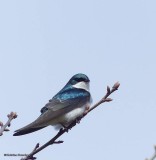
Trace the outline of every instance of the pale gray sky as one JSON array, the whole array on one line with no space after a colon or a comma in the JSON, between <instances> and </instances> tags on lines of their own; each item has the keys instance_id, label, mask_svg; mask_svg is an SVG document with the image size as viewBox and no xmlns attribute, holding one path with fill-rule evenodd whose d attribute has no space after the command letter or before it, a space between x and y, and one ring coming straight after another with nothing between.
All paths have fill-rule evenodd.
<instances>
[{"instance_id":1,"label":"pale gray sky","mask_svg":"<svg viewBox=\"0 0 156 160\"><path fill-rule=\"evenodd\" d=\"M56 131L51 127L20 137L13 137L13 131L27 124L37 118L40 114L40 110L50 98L54 96L66 83L74 74L81 72L87 74L91 81L91 91L94 103L104 95L107 85L112 86L117 80L121 83L120 89L110 97L115 101L102 105L93 112L88 115L81 123L70 132L59 139L66 141L62 144L49 147L44 150L37 155L38 160L64 159L65 160L93 159L122 160L143 160L153 154L153 145L156 144L156 129L155 125L156 119L156 77L155 75L156 63L156 1L152 0L131 0L127 1L121 0L112 0L108 1L100 0L81 0L77 1L69 0L52 0L40 1L42 0L26 1L12 0L4 1L0 0L0 95L1 99L0 103L1 109L0 116L0 120L7 121L6 115L11 111L16 111L19 115L17 119L13 121L10 132L6 133L1 137L0 159L9 160L18 160L22 157L4 157L3 153L29 153L37 143L43 144L56 134Z\"/></svg>"}]
</instances>

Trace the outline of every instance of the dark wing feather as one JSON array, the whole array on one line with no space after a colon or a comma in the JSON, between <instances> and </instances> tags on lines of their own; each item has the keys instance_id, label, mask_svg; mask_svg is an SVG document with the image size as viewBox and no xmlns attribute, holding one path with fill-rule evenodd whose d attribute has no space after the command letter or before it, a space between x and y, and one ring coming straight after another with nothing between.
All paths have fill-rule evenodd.
<instances>
[{"instance_id":1,"label":"dark wing feather","mask_svg":"<svg viewBox=\"0 0 156 160\"><path fill-rule=\"evenodd\" d=\"M73 89L66 90L62 92L60 92L54 97L50 100L49 99L49 103L48 103L41 109L41 113L43 113L47 111L49 109L54 110L52 111L56 111L67 107L68 106L78 104L80 102L81 102L81 106L82 105L88 101L90 101L90 93L82 89L78 89L72 88Z\"/></svg>"},{"instance_id":2,"label":"dark wing feather","mask_svg":"<svg viewBox=\"0 0 156 160\"><path fill-rule=\"evenodd\" d=\"M40 127L36 128L29 128L21 130L18 131L17 129L16 133L13 134L13 136L19 136L31 133L41 129L45 127Z\"/></svg>"},{"instance_id":3,"label":"dark wing feather","mask_svg":"<svg viewBox=\"0 0 156 160\"><path fill-rule=\"evenodd\" d=\"M65 91L63 92L58 94L48 103L41 109L41 114L35 121L20 129L15 131L16 133L13 135L21 135L33 132L43 128L50 124L47 122L49 122L58 117L74 109L75 108L83 106L86 102L90 100L90 96L89 92L83 90L71 89L73 90ZM70 93L71 91L71 95Z\"/></svg>"}]
</instances>

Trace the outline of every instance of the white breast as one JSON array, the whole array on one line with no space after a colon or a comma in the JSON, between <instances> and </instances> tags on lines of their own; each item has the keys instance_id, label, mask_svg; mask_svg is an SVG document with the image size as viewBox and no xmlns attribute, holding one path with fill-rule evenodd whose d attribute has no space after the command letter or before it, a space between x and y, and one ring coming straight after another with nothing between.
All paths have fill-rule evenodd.
<instances>
[{"instance_id":1,"label":"white breast","mask_svg":"<svg viewBox=\"0 0 156 160\"><path fill-rule=\"evenodd\" d=\"M60 118L61 123L66 126L67 125L69 124L74 120L80 116L82 116L85 111L85 106L84 106L80 108L77 108L67 113Z\"/></svg>"}]
</instances>

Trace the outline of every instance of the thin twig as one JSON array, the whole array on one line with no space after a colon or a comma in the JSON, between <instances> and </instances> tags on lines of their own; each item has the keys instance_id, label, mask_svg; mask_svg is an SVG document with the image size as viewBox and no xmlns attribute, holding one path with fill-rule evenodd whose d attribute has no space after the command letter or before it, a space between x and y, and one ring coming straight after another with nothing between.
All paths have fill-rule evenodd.
<instances>
[{"instance_id":1,"label":"thin twig","mask_svg":"<svg viewBox=\"0 0 156 160\"><path fill-rule=\"evenodd\" d=\"M108 98L110 94L111 94L117 90L118 90L118 89L120 85L119 81L118 83L117 81L112 88L111 91L109 86L107 86L107 92L105 96L97 103L90 108L82 117L80 117L73 122L66 128L61 128L59 131L53 138L43 145L42 146L35 149L28 155L26 157L21 159L22 160L31 160L36 159L36 157L32 157L36 154L45 148L50 145L55 144L63 143L63 141L56 141L58 138L66 132L67 132L72 128L83 118L90 112L100 105L101 104L105 102L109 102L113 100L110 98Z\"/></svg>"},{"instance_id":2,"label":"thin twig","mask_svg":"<svg viewBox=\"0 0 156 160\"><path fill-rule=\"evenodd\" d=\"M154 160L156 157L156 146L154 146L154 149L155 151L152 157L148 159L145 160Z\"/></svg>"},{"instance_id":3,"label":"thin twig","mask_svg":"<svg viewBox=\"0 0 156 160\"><path fill-rule=\"evenodd\" d=\"M118 89L120 85L119 81L118 83L117 81L112 88L112 89L111 91L109 86L107 86L107 92L105 96L97 103L92 107L91 107L87 113L91 112L91 111L101 104L105 102L109 102L113 100L110 98L108 98L108 96L117 90L118 90Z\"/></svg>"},{"instance_id":4,"label":"thin twig","mask_svg":"<svg viewBox=\"0 0 156 160\"><path fill-rule=\"evenodd\" d=\"M16 118L17 118L17 116L16 112L11 112L11 113L7 115L8 119L8 120L4 126L2 122L0 122L1 129L0 130L0 136L2 136L4 131L8 131L10 130L6 127L10 127L11 123L12 120Z\"/></svg>"}]
</instances>

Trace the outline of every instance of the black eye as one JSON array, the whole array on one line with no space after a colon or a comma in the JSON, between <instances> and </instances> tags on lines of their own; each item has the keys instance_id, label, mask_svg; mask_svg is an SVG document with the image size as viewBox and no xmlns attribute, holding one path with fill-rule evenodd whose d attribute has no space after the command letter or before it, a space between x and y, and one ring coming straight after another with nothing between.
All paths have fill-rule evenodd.
<instances>
[{"instance_id":1,"label":"black eye","mask_svg":"<svg viewBox=\"0 0 156 160\"><path fill-rule=\"evenodd\" d=\"M78 82L89 82L89 79L81 78L76 78L75 81Z\"/></svg>"},{"instance_id":2,"label":"black eye","mask_svg":"<svg viewBox=\"0 0 156 160\"><path fill-rule=\"evenodd\" d=\"M86 80L83 78L76 78L75 81L77 82L81 82Z\"/></svg>"},{"instance_id":3,"label":"black eye","mask_svg":"<svg viewBox=\"0 0 156 160\"><path fill-rule=\"evenodd\" d=\"M76 78L72 80L73 85L74 84L84 81L84 79L82 78Z\"/></svg>"},{"instance_id":4,"label":"black eye","mask_svg":"<svg viewBox=\"0 0 156 160\"><path fill-rule=\"evenodd\" d=\"M73 85L80 82L89 82L90 81L88 77L86 75L82 74L77 74L73 76L69 81L69 83Z\"/></svg>"}]
</instances>

